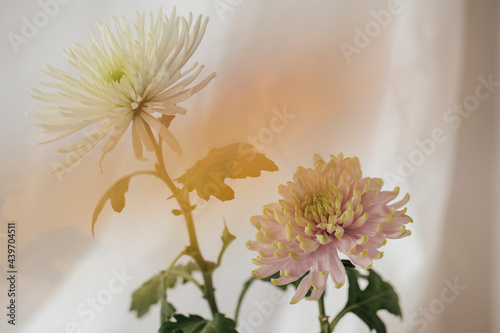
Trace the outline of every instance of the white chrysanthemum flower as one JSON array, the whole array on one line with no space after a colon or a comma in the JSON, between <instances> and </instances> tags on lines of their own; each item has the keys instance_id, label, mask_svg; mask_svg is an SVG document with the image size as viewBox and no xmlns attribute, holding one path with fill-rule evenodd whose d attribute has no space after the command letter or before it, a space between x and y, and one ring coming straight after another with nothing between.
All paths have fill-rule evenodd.
<instances>
[{"instance_id":1,"label":"white chrysanthemum flower","mask_svg":"<svg viewBox=\"0 0 500 333\"><path fill-rule=\"evenodd\" d=\"M58 172L72 165L109 135L108 141L102 146L100 164L106 154L114 148L131 123L132 131L133 150L136 158L143 159L143 146L148 152L153 150L151 128L176 152L180 155L181 149L177 141L168 128L168 122L175 114L183 114L187 111L177 105L206 86L217 74L213 73L196 85L187 88L199 75L203 67L196 63L185 71L180 71L196 50L204 34L208 20L200 15L195 22L191 13L188 19L177 16L174 8L169 18L160 10L156 18L150 12L147 30L145 13L139 13L133 26L122 16L121 21L112 16L112 22L116 33L112 33L108 25L98 22L102 34L101 38L91 29L91 38L86 47L76 44L63 51L69 63L83 75L77 76L47 65L44 72L56 82L41 82L44 86L55 89L55 92L32 90L32 97L44 103L35 105L44 111L35 111L29 114L44 123L36 124L49 133L58 133L55 137L43 143L56 141L94 124L99 123L99 127L81 140L57 151L70 154L66 160L50 171Z\"/></svg>"}]
</instances>

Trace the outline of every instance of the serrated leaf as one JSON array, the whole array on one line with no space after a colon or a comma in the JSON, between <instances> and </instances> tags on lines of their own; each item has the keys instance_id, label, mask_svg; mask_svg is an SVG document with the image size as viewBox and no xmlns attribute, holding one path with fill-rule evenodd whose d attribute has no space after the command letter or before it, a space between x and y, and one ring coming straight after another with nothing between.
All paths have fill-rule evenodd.
<instances>
[{"instance_id":1,"label":"serrated leaf","mask_svg":"<svg viewBox=\"0 0 500 333\"><path fill-rule=\"evenodd\" d=\"M161 327L158 333L238 333L235 329L236 325L234 321L226 317L220 313L216 313L212 322L196 315L191 315L188 317L181 315L174 315L176 322L165 322Z\"/></svg>"},{"instance_id":2,"label":"serrated leaf","mask_svg":"<svg viewBox=\"0 0 500 333\"><path fill-rule=\"evenodd\" d=\"M160 291L162 290L175 287L180 278L183 284L187 282L186 276L190 276L195 271L199 270L198 266L192 262L176 265L171 271L166 280L164 276L166 271L162 271L147 281L132 294L132 302L130 307L130 311L136 311L139 318L146 314L149 310L151 306L159 302L160 298ZM162 298L162 313L168 316L168 312L171 308L164 304ZM164 287L162 284L162 278L165 279L164 283ZM174 307L170 304L172 308Z\"/></svg>"},{"instance_id":3,"label":"serrated leaf","mask_svg":"<svg viewBox=\"0 0 500 333\"><path fill-rule=\"evenodd\" d=\"M156 304L159 300L159 293L158 291L161 285L162 281L162 273L156 275L152 278L145 282L141 287L134 291L132 295L132 302L130 307L130 311L137 311L137 317L139 318L146 314L149 310L152 305Z\"/></svg>"},{"instance_id":4,"label":"serrated leaf","mask_svg":"<svg viewBox=\"0 0 500 333\"><path fill-rule=\"evenodd\" d=\"M138 175L143 175L145 174L154 175L158 178L159 173L155 171L138 171L123 177L114 183L105 193L101 198L94 211L92 219L92 233L94 236L95 227L98 217L102 211L106 202L106 201L110 200L112 208L116 212L121 213L125 206L125 195L129 188L129 183L131 178Z\"/></svg>"},{"instance_id":5,"label":"serrated leaf","mask_svg":"<svg viewBox=\"0 0 500 333\"><path fill-rule=\"evenodd\" d=\"M97 219L103 208L107 200L111 200L111 205L114 211L120 213L125 206L125 194L128 190L129 182L132 176L126 176L118 181L110 187L102 197L99 202L94 211L92 221L92 234L94 234L94 230Z\"/></svg>"},{"instance_id":6,"label":"serrated leaf","mask_svg":"<svg viewBox=\"0 0 500 333\"><path fill-rule=\"evenodd\" d=\"M162 324L167 321L168 321L174 316L176 312L176 308L164 298L163 297L161 304L161 324Z\"/></svg>"},{"instance_id":7,"label":"serrated leaf","mask_svg":"<svg viewBox=\"0 0 500 333\"><path fill-rule=\"evenodd\" d=\"M167 287L170 288L174 288L180 276L182 280L183 285L189 281L186 277L187 277L191 276L194 271L199 271L199 269L198 265L193 262L189 262L186 264L179 264L175 266L174 267L170 273L167 283ZM174 283L171 282L174 281Z\"/></svg>"},{"instance_id":8,"label":"serrated leaf","mask_svg":"<svg viewBox=\"0 0 500 333\"><path fill-rule=\"evenodd\" d=\"M401 310L399 306L399 300L397 294L391 285L380 277L377 273L370 269L368 272L368 276L362 275L354 268L346 268L347 275L349 280L349 294L347 303L343 311L350 312L355 314L366 323L370 330L374 330L378 333L386 333L386 328L384 324L377 314L378 310L385 310L397 316L402 317ZM368 280L368 286L363 290L360 289L358 281L359 278L364 278Z\"/></svg>"},{"instance_id":9,"label":"serrated leaf","mask_svg":"<svg viewBox=\"0 0 500 333\"><path fill-rule=\"evenodd\" d=\"M237 179L260 176L262 171L277 171L278 169L276 165L262 153L257 153L251 144L236 143L219 148L215 148L211 150L206 157L199 161L177 180L188 188L189 192L196 190L199 197L207 201L212 195L222 201L234 199L234 191L224 181L226 178Z\"/></svg>"}]
</instances>

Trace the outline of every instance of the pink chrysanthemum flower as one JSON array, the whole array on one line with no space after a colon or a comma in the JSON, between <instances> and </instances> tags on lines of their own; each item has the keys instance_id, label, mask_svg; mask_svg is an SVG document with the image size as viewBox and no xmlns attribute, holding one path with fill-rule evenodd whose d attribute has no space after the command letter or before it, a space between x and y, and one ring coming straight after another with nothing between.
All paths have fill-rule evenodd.
<instances>
[{"instance_id":1,"label":"pink chrysanthemum flower","mask_svg":"<svg viewBox=\"0 0 500 333\"><path fill-rule=\"evenodd\" d=\"M322 295L329 275L338 289L344 284L346 272L337 251L342 252L355 265L368 270L372 265L373 259L380 259L384 254L377 249L386 244L387 239L401 238L412 234L404 225L413 220L406 214L406 208L401 209L409 200L408 193L401 201L390 203L399 195L399 188L389 191L381 191L383 181L378 178L363 177L358 158L344 158L341 152L338 156L331 155L331 160L327 163L318 155L314 156L315 165L314 169L299 167L293 181L279 187L279 192L283 199L265 206L262 215L252 217L251 222L258 230L256 240L247 242L247 247L260 253L253 263L261 266L252 273L258 278L264 278L280 271L281 278L272 280L274 284L283 285L296 281L309 271L299 285L291 303L296 303L304 297L312 286L311 300L318 300Z\"/></svg>"}]
</instances>

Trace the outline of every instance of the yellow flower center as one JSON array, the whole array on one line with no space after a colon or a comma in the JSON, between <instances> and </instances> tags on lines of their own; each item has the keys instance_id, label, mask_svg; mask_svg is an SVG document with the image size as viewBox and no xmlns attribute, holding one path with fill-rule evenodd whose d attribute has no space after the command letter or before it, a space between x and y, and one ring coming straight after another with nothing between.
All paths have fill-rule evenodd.
<instances>
[{"instance_id":1,"label":"yellow flower center","mask_svg":"<svg viewBox=\"0 0 500 333\"><path fill-rule=\"evenodd\" d=\"M125 76L125 63L124 59L115 56L112 60L105 63L103 63L103 67L101 69L101 75L104 80L109 83L115 82L119 83L121 79Z\"/></svg>"},{"instance_id":2,"label":"yellow flower center","mask_svg":"<svg viewBox=\"0 0 500 333\"><path fill-rule=\"evenodd\" d=\"M118 83L124 74L123 68L116 68L115 70L110 73L109 74L108 78L108 82L114 81Z\"/></svg>"},{"instance_id":3,"label":"yellow flower center","mask_svg":"<svg viewBox=\"0 0 500 333\"><path fill-rule=\"evenodd\" d=\"M328 217L335 214L335 199L332 192L325 189L321 189L311 194L305 194L304 200L301 204L301 208L304 213L305 218L318 224L322 222L322 218L324 219L328 219Z\"/></svg>"}]
</instances>

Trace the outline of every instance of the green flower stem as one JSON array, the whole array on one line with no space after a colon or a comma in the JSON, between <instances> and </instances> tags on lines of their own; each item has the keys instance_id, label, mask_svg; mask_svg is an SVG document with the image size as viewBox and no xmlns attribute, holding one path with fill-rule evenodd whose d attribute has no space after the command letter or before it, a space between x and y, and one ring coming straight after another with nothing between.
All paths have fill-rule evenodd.
<instances>
[{"instance_id":1,"label":"green flower stem","mask_svg":"<svg viewBox=\"0 0 500 333\"><path fill-rule=\"evenodd\" d=\"M340 319L351 310L347 308L343 310L333 319L333 320L329 327L331 331L329 332L333 332L334 329Z\"/></svg>"},{"instance_id":2,"label":"green flower stem","mask_svg":"<svg viewBox=\"0 0 500 333\"><path fill-rule=\"evenodd\" d=\"M387 292L380 293L365 300L361 302L352 305L343 309L333 320L330 324L330 328L331 332L332 332L339 321L343 316L354 309L355 309L371 302L377 299L385 296L393 292L389 291L385 291Z\"/></svg>"},{"instance_id":3,"label":"green flower stem","mask_svg":"<svg viewBox=\"0 0 500 333\"><path fill-rule=\"evenodd\" d=\"M160 325L168 319L164 317L163 307L167 305L167 290L166 281L171 273L174 267L177 262L182 256L186 254L186 253L185 249L184 251L180 252L173 260L163 275L160 286L159 291L161 299L162 308L161 315Z\"/></svg>"},{"instance_id":4,"label":"green flower stem","mask_svg":"<svg viewBox=\"0 0 500 333\"><path fill-rule=\"evenodd\" d=\"M250 279L246 281L240 294L237 305L235 313L234 318L235 323L237 323L242 302L249 288L253 283L256 279L257 278L251 277Z\"/></svg>"},{"instance_id":5,"label":"green flower stem","mask_svg":"<svg viewBox=\"0 0 500 333\"><path fill-rule=\"evenodd\" d=\"M172 271L174 267L177 262L182 256L187 254L186 250L185 250L181 252L176 256L167 269L164 274L164 279L167 279Z\"/></svg>"},{"instance_id":6,"label":"green flower stem","mask_svg":"<svg viewBox=\"0 0 500 333\"><path fill-rule=\"evenodd\" d=\"M203 292L204 292L204 286L190 274L187 273L183 271L178 270L174 268L175 269L172 269L171 273L173 273L184 278L184 279L193 283Z\"/></svg>"},{"instance_id":7,"label":"green flower stem","mask_svg":"<svg viewBox=\"0 0 500 333\"><path fill-rule=\"evenodd\" d=\"M326 315L324 299L325 292L323 292L323 293L318 301L319 309L319 314L320 312L319 318L321 330L321 333L328 333L332 332L329 325L328 316Z\"/></svg>"},{"instance_id":8,"label":"green flower stem","mask_svg":"<svg viewBox=\"0 0 500 333\"><path fill-rule=\"evenodd\" d=\"M198 265L202 273L205 282L204 291L204 296L209 304L213 316L218 313L218 309L215 297L212 277L213 267L214 265L204 259L199 248L198 241L190 208L189 198L186 192L185 196L181 191L173 182L167 172L163 156L162 141L161 137L158 144L153 135L153 143L158 162L160 177L166 184L168 186L179 205L185 220L188 231L190 243L189 249L186 253L192 257Z\"/></svg>"}]
</instances>

